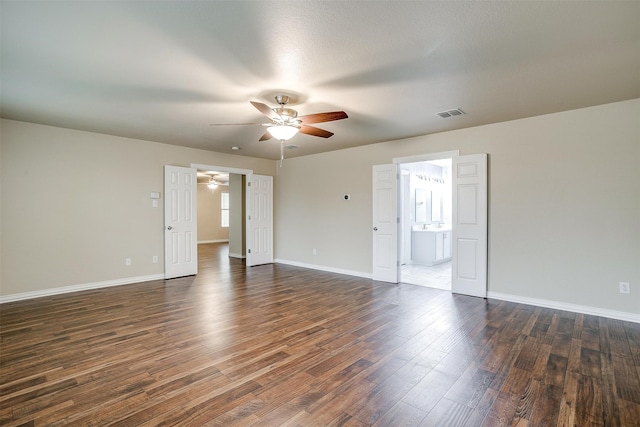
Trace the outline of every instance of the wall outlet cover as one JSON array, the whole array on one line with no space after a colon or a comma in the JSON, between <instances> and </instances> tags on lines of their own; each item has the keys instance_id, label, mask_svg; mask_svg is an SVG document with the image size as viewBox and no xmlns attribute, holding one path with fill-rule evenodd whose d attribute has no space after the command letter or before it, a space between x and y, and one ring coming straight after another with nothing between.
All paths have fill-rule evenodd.
<instances>
[{"instance_id":1,"label":"wall outlet cover","mask_svg":"<svg viewBox=\"0 0 640 427\"><path fill-rule=\"evenodd\" d=\"M620 293L627 294L631 293L630 292L630 284L627 282L619 282L619 289Z\"/></svg>"}]
</instances>

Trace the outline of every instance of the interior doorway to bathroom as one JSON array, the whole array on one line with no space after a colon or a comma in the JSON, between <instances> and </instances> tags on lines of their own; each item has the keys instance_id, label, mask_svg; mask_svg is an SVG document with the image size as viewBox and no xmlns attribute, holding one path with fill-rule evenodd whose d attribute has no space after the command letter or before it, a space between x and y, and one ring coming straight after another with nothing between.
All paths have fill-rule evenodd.
<instances>
[{"instance_id":1,"label":"interior doorway to bathroom","mask_svg":"<svg viewBox=\"0 0 640 427\"><path fill-rule=\"evenodd\" d=\"M400 227L399 234L400 282L451 291L452 239L452 158L439 159L400 163L399 207Z\"/></svg>"}]
</instances>

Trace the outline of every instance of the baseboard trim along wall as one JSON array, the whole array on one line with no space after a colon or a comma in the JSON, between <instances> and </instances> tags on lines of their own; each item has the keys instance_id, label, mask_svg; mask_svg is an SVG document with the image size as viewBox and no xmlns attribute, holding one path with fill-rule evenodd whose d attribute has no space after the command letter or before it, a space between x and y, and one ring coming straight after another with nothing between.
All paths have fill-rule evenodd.
<instances>
[{"instance_id":1,"label":"baseboard trim along wall","mask_svg":"<svg viewBox=\"0 0 640 427\"><path fill-rule=\"evenodd\" d=\"M640 323L640 314L618 311L541 299L488 291L487 296L488 298L566 311L597 316L636 323ZM165 279L163 274L133 277L75 285L3 296L0 296L0 304L17 301L74 292L151 281ZM334 268L280 259L275 259L276 263L353 276L371 279L373 274Z\"/></svg>"},{"instance_id":2,"label":"baseboard trim along wall","mask_svg":"<svg viewBox=\"0 0 640 427\"><path fill-rule=\"evenodd\" d=\"M640 323L640 314L611 310L588 306L579 305L548 300L526 297L495 292L488 292L487 297L491 299L495 299L547 308L555 309L584 314L597 316L636 323Z\"/></svg>"},{"instance_id":3,"label":"baseboard trim along wall","mask_svg":"<svg viewBox=\"0 0 640 427\"><path fill-rule=\"evenodd\" d=\"M54 288L39 291L35 291L9 295L4 296L0 296L0 304L10 302L49 296L73 292L103 288L108 287L158 280L164 280L164 274L159 274L157 275L153 275L133 277L97 282Z\"/></svg>"},{"instance_id":4,"label":"baseboard trim along wall","mask_svg":"<svg viewBox=\"0 0 640 427\"><path fill-rule=\"evenodd\" d=\"M217 240L206 240L198 241L197 244L217 243L227 243L230 241L227 239L221 239Z\"/></svg>"},{"instance_id":5,"label":"baseboard trim along wall","mask_svg":"<svg viewBox=\"0 0 640 427\"><path fill-rule=\"evenodd\" d=\"M229 257L242 259L246 258L245 255L244 255L233 253L230 252L228 255Z\"/></svg>"},{"instance_id":6,"label":"baseboard trim along wall","mask_svg":"<svg viewBox=\"0 0 640 427\"><path fill-rule=\"evenodd\" d=\"M323 271L354 276L363 278L372 279L372 274L350 270L339 269L326 267L313 264L301 263L299 262L280 259L275 259L274 262L289 265Z\"/></svg>"}]
</instances>

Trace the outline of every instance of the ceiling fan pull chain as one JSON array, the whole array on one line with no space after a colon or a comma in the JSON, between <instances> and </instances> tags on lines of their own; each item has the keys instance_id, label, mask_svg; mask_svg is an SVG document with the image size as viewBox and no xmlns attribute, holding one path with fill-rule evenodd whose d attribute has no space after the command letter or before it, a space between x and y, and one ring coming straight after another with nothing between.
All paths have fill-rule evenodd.
<instances>
[{"instance_id":1,"label":"ceiling fan pull chain","mask_svg":"<svg viewBox=\"0 0 640 427\"><path fill-rule=\"evenodd\" d=\"M280 167L282 167L284 156L284 140L281 140L281 150Z\"/></svg>"}]
</instances>

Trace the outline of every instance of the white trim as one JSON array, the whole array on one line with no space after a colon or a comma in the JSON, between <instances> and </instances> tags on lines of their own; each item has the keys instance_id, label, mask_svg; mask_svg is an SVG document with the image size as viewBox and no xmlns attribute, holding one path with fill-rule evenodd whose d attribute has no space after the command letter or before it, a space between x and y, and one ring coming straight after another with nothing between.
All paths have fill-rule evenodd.
<instances>
[{"instance_id":1,"label":"white trim","mask_svg":"<svg viewBox=\"0 0 640 427\"><path fill-rule=\"evenodd\" d=\"M454 157L459 156L459 150L454 150L450 151L423 154L412 156L393 158L392 162L395 164L412 163L425 161L446 159Z\"/></svg>"},{"instance_id":2,"label":"white trim","mask_svg":"<svg viewBox=\"0 0 640 427\"><path fill-rule=\"evenodd\" d=\"M489 298L530 305L572 312L609 318L636 323L640 323L640 314L600 308L560 302L556 301L533 298L488 291L487 296Z\"/></svg>"},{"instance_id":3,"label":"white trim","mask_svg":"<svg viewBox=\"0 0 640 427\"><path fill-rule=\"evenodd\" d=\"M125 278L112 280L81 284L36 291L0 296L0 304L10 302L56 295L75 292L110 287L157 280L164 280L164 274L157 274L155 275L151 275Z\"/></svg>"},{"instance_id":4,"label":"white trim","mask_svg":"<svg viewBox=\"0 0 640 427\"><path fill-rule=\"evenodd\" d=\"M233 258L244 259L246 258L245 255L233 253L229 253L228 256Z\"/></svg>"},{"instance_id":5,"label":"white trim","mask_svg":"<svg viewBox=\"0 0 640 427\"><path fill-rule=\"evenodd\" d=\"M333 268L312 264L303 263L295 261L286 260L280 259L275 259L274 262L289 265L322 271L341 274L359 277L368 279L372 279L372 274L350 270L339 269Z\"/></svg>"},{"instance_id":6,"label":"white trim","mask_svg":"<svg viewBox=\"0 0 640 427\"><path fill-rule=\"evenodd\" d=\"M222 243L227 242L228 244L229 240L227 239L219 239L217 240L206 240L198 241L197 244L218 243Z\"/></svg>"},{"instance_id":7,"label":"white trim","mask_svg":"<svg viewBox=\"0 0 640 427\"><path fill-rule=\"evenodd\" d=\"M191 163L190 167L199 170L212 171L243 175L248 175L253 173L253 169L244 169L228 167L201 164Z\"/></svg>"}]
</instances>

